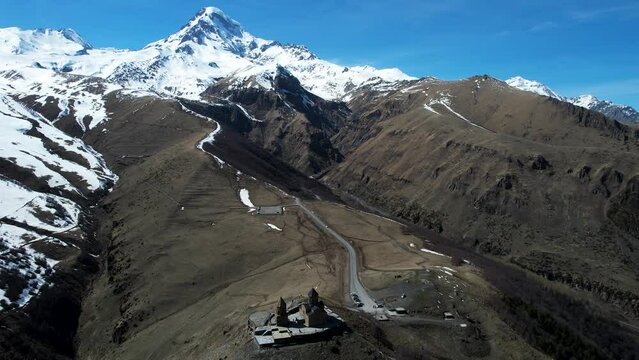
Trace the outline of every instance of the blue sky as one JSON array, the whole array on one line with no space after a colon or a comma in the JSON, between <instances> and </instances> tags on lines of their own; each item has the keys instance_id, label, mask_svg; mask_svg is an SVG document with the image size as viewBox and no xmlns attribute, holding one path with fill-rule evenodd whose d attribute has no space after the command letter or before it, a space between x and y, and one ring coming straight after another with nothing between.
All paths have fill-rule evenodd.
<instances>
[{"instance_id":1,"label":"blue sky","mask_svg":"<svg viewBox=\"0 0 639 360\"><path fill-rule=\"evenodd\" d=\"M203 6L217 6L238 21L254 35L283 42L304 44L321 57L345 65L367 64L379 67L397 67L414 76L430 75L445 79L458 79L477 74L487 74L503 79L517 74L543 82L561 94L569 96L587 93L639 108L639 0L602 1L512 0L449 0L445 1L419 0L321 0L275 0L263 1L241 0L136 0L1 0L0 26L73 28L95 46L139 48L176 31Z\"/></svg>"}]
</instances>

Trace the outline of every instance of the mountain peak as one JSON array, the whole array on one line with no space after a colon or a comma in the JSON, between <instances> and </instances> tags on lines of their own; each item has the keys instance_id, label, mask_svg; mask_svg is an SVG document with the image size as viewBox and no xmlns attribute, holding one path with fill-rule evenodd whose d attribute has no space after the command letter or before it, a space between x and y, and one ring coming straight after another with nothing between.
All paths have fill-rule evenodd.
<instances>
[{"instance_id":1,"label":"mountain peak","mask_svg":"<svg viewBox=\"0 0 639 360\"><path fill-rule=\"evenodd\" d=\"M506 84L518 89L555 98L590 110L599 112L622 123L629 124L639 124L639 112L629 106L616 104L606 100L600 100L596 97L592 95L581 95L577 97L571 98L564 97L559 95L542 83L535 81L526 79L520 76L516 76L506 80Z\"/></svg>"},{"instance_id":2,"label":"mountain peak","mask_svg":"<svg viewBox=\"0 0 639 360\"><path fill-rule=\"evenodd\" d=\"M81 37L77 32L70 28L58 29L53 29L43 28L31 30L25 30L15 27L0 29L0 53L4 53L18 55L34 53L65 54L74 54L92 49L92 46Z\"/></svg>"},{"instance_id":3,"label":"mountain peak","mask_svg":"<svg viewBox=\"0 0 639 360\"><path fill-rule=\"evenodd\" d=\"M215 7L205 7L198 12L189 22L184 28L210 25L215 27L219 30L223 30L231 32L238 36L244 31L240 23L228 16L221 10Z\"/></svg>"},{"instance_id":4,"label":"mountain peak","mask_svg":"<svg viewBox=\"0 0 639 360\"><path fill-rule=\"evenodd\" d=\"M74 30L70 28L65 28L57 30L63 37L80 45L85 49L92 49L93 47L92 45L85 41L79 33Z\"/></svg>"},{"instance_id":5,"label":"mountain peak","mask_svg":"<svg viewBox=\"0 0 639 360\"><path fill-rule=\"evenodd\" d=\"M609 117L626 124L639 124L639 112L635 109L627 105L617 104L607 100L600 100L592 95L581 95L577 97L568 99L567 101L577 106L602 113Z\"/></svg>"},{"instance_id":6,"label":"mountain peak","mask_svg":"<svg viewBox=\"0 0 639 360\"><path fill-rule=\"evenodd\" d=\"M254 41L254 37L246 32L244 30L240 23L231 18L219 9L214 7L205 7L199 11L193 18L176 33L161 41L152 45L160 43L165 44L173 44L176 51L182 51L191 45L203 45L230 51L238 55L243 56L247 50L247 46Z\"/></svg>"},{"instance_id":7,"label":"mountain peak","mask_svg":"<svg viewBox=\"0 0 639 360\"><path fill-rule=\"evenodd\" d=\"M222 10L216 7L210 6L202 8L198 13L197 13L195 17L201 16L210 17L215 14L219 16L228 17Z\"/></svg>"},{"instance_id":8,"label":"mountain peak","mask_svg":"<svg viewBox=\"0 0 639 360\"><path fill-rule=\"evenodd\" d=\"M520 76L516 76L506 80L506 83L511 86L521 90L535 93L540 95L547 96L558 99L562 100L563 98L548 87L542 83L538 82L538 81L526 79Z\"/></svg>"},{"instance_id":9,"label":"mountain peak","mask_svg":"<svg viewBox=\"0 0 639 360\"><path fill-rule=\"evenodd\" d=\"M580 96L570 99L570 102L578 106L584 107L589 109L601 101L598 98L592 95L580 95Z\"/></svg>"}]
</instances>

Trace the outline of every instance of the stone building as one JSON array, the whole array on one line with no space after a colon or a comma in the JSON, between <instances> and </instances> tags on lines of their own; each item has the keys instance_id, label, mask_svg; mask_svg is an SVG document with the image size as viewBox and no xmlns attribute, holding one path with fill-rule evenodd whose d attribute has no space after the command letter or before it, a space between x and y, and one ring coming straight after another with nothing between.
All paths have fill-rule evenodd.
<instances>
[{"instance_id":1,"label":"stone building","mask_svg":"<svg viewBox=\"0 0 639 360\"><path fill-rule=\"evenodd\" d=\"M320 301L319 295L315 289L310 289L307 297L297 297L292 299L287 303L281 297L275 308L275 314L268 311L259 311L249 315L248 327L258 345L265 346L283 345L314 341L327 338L333 335L333 331L343 327L343 320Z\"/></svg>"},{"instance_id":2,"label":"stone building","mask_svg":"<svg viewBox=\"0 0 639 360\"><path fill-rule=\"evenodd\" d=\"M313 287L308 294L308 300L300 306L300 314L303 316L305 325L307 327L317 327L323 325L327 322L327 314L324 308L324 303L319 300L319 295Z\"/></svg>"},{"instance_id":3,"label":"stone building","mask_svg":"<svg viewBox=\"0 0 639 360\"><path fill-rule=\"evenodd\" d=\"M280 300L276 309L276 325L279 326L288 326L289 323L286 304L282 297Z\"/></svg>"}]
</instances>

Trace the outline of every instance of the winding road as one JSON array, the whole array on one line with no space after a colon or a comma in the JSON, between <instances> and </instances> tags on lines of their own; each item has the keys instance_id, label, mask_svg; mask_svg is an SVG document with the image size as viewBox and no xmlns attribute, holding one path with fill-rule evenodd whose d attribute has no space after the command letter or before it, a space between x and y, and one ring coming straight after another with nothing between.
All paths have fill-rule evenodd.
<instances>
[{"instance_id":1,"label":"winding road","mask_svg":"<svg viewBox=\"0 0 639 360\"><path fill-rule=\"evenodd\" d=\"M356 250L351 243L330 227L316 214L311 210L305 206L299 198L295 198L295 204L301 208L307 216L321 229L326 233L332 236L336 239L347 249L349 260L349 281L350 289L349 293L357 294L361 301L364 305L360 309L369 313L376 313L375 302L369 294L361 282L358 275L358 259Z\"/></svg>"},{"instance_id":2,"label":"winding road","mask_svg":"<svg viewBox=\"0 0 639 360\"><path fill-rule=\"evenodd\" d=\"M356 250L352 244L338 233L327 225L320 217L302 203L299 198L295 198L295 204L320 228L326 233L332 236L336 239L347 249L349 260L349 268L348 273L349 277L350 293L356 293L364 305L359 310L375 315L390 315L386 310L374 307L375 301L368 293L366 289L361 282L358 275L358 267L357 265L358 259ZM453 327L462 325L467 326L460 319L446 320L439 318L418 317L410 316L403 316L397 317L392 318L405 324L421 325L426 324Z\"/></svg>"}]
</instances>

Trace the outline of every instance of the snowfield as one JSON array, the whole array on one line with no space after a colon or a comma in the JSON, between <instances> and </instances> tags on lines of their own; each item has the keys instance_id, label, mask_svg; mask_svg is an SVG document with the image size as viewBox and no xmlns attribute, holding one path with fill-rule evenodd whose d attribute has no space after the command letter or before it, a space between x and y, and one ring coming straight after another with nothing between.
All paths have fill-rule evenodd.
<instances>
[{"instance_id":1,"label":"snowfield","mask_svg":"<svg viewBox=\"0 0 639 360\"><path fill-rule=\"evenodd\" d=\"M80 208L73 202L60 196L42 193L30 190L25 187L11 181L0 178L0 192L2 195L0 198L0 219L7 219L24 224L32 228L44 230L52 232L62 232L67 231L77 226L80 212Z\"/></svg>"},{"instance_id":2,"label":"snowfield","mask_svg":"<svg viewBox=\"0 0 639 360\"><path fill-rule=\"evenodd\" d=\"M66 116L72 116L82 131L87 131L108 120L105 104L104 96L114 91L122 89L121 85L114 84L97 77L79 76L47 68L41 68L34 64L34 60L27 60L23 63L19 62L10 67L1 60L7 57L0 54L0 91L6 94L17 96L21 98L29 96L36 96L36 102L44 106L49 100L57 103L59 113L54 122ZM27 55L14 55L14 57L29 56Z\"/></svg>"},{"instance_id":3,"label":"snowfield","mask_svg":"<svg viewBox=\"0 0 639 360\"><path fill-rule=\"evenodd\" d=\"M92 149L86 145L81 140L70 137L50 124L46 119L34 113L12 99L0 93L0 158L4 158L19 167L31 171L36 177L46 179L50 187L62 189L73 192L82 193L84 187L89 191L98 190L108 183L115 181L116 177L106 166L103 159ZM84 160L83 164L68 160L46 146L43 139L48 139L65 150L81 156ZM83 180L82 184L74 183L61 174L64 172L76 174ZM33 131L39 133L41 137L34 136ZM55 171L51 168L58 168L62 171Z\"/></svg>"},{"instance_id":4,"label":"snowfield","mask_svg":"<svg viewBox=\"0 0 639 360\"><path fill-rule=\"evenodd\" d=\"M23 306L36 296L53 272L58 261L32 248L32 244L43 241L58 246L74 246L58 239L57 235L76 229L81 221L82 207L72 199L84 198L97 191L105 191L117 180L117 176L110 171L98 153L79 139L70 137L55 127L50 121L19 103L0 91L0 158L10 165L0 176L0 221L0 261L0 310ZM20 173L31 173L49 187L33 189L11 178Z\"/></svg>"}]
</instances>

